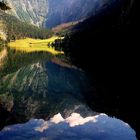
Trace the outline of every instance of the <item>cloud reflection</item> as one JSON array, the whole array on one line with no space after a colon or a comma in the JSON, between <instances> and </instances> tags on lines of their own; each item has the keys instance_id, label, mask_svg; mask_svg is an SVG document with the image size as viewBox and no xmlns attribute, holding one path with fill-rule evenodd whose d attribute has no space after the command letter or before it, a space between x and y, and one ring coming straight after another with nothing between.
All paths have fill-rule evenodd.
<instances>
[{"instance_id":1,"label":"cloud reflection","mask_svg":"<svg viewBox=\"0 0 140 140\"><path fill-rule=\"evenodd\" d=\"M70 114L72 115L65 119L61 116L60 112L48 121L45 121L41 119L33 119L28 122L24 124L20 124L7 127L3 129L0 133L0 140L52 140L129 140L136 140L135 132L131 129L129 125L118 119L109 117L105 114L101 114L84 118L79 114L77 113Z\"/></svg>"}]
</instances>

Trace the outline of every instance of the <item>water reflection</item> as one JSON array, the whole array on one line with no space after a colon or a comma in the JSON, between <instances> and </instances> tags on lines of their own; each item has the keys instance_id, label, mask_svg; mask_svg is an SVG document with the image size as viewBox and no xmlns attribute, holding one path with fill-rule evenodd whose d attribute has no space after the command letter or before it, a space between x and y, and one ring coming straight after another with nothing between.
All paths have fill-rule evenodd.
<instances>
[{"instance_id":1,"label":"water reflection","mask_svg":"<svg viewBox=\"0 0 140 140\"><path fill-rule=\"evenodd\" d=\"M2 71L1 69L0 90L0 101L6 110L11 111L16 117L17 122L23 122L28 120L31 118L49 118L56 114L56 113L61 112L64 116L68 116L74 111L83 113L82 115L88 114L90 109L86 106L83 95L90 89L90 82L86 73L78 69L74 68L70 66L69 67L59 64L52 62L51 60L54 56L45 52L41 52L27 53L19 52L12 50L8 50L8 55L6 59Z\"/></svg>"},{"instance_id":2,"label":"water reflection","mask_svg":"<svg viewBox=\"0 0 140 140\"><path fill-rule=\"evenodd\" d=\"M111 118L104 114L97 115L84 118L80 116L81 115L77 113L73 113L71 116L65 119L59 114L56 115L48 121L34 119L24 124L20 124L4 128L0 134L0 139L3 140L27 140L25 139L32 140L79 140L129 140L136 140L135 133L130 127L129 125L125 123L120 120L113 118Z\"/></svg>"},{"instance_id":3,"label":"water reflection","mask_svg":"<svg viewBox=\"0 0 140 140\"><path fill-rule=\"evenodd\" d=\"M95 139L100 140L116 140L120 139L125 140L135 140L135 132L127 125L123 122L119 120L112 118L102 114L98 115L96 112L92 112L90 108L86 105L84 97L85 94L90 91L91 87L94 88L91 84L88 75L83 71L77 68L73 68L72 66L68 65L63 65L60 63L51 62L53 58L59 59L60 56L57 57L45 52L40 52L26 53L8 49L6 54L8 56L4 59L2 68L0 68L0 103L4 109L11 113L7 118L1 117L6 119L3 125L7 125L7 120L10 120L11 114L15 116L16 123L22 123L31 119L32 118L38 118L51 119L48 121L34 119L24 124L11 126L4 128L0 134L0 139L3 140L20 140L18 139L24 140L28 139L47 140L57 139L62 140L68 140L70 139L75 140L79 139L83 140L91 140ZM96 114L98 116L93 116Z\"/></svg>"},{"instance_id":4,"label":"water reflection","mask_svg":"<svg viewBox=\"0 0 140 140\"><path fill-rule=\"evenodd\" d=\"M21 51L17 51L13 49L11 49L7 47L5 50L8 52L6 53L7 55L4 61L3 62L3 66L4 67L0 68L0 77L1 77L8 74L16 71L20 68L24 66L27 66L29 64L35 63L39 61L44 61L42 60L48 61L52 58L52 54L45 52L38 52L26 53Z\"/></svg>"}]
</instances>

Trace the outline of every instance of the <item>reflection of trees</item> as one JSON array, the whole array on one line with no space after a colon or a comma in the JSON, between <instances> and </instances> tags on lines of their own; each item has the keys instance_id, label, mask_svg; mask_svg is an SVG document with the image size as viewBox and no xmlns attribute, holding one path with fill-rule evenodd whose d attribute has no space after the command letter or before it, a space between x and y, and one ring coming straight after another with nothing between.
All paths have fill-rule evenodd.
<instances>
[{"instance_id":1,"label":"reflection of trees","mask_svg":"<svg viewBox=\"0 0 140 140\"><path fill-rule=\"evenodd\" d=\"M56 49L54 50L61 51L62 51L62 41L63 43L62 39L57 39L50 45Z\"/></svg>"},{"instance_id":2,"label":"reflection of trees","mask_svg":"<svg viewBox=\"0 0 140 140\"><path fill-rule=\"evenodd\" d=\"M47 60L49 61L52 57L53 56L49 53L45 52L37 52L29 53L21 52L14 50L12 50L8 48L8 52L7 56L5 60L5 65L4 63L3 69L0 69L0 78L8 74L8 73L12 73L15 72L22 67L27 66L27 65L36 63L40 61L47 61Z\"/></svg>"}]
</instances>

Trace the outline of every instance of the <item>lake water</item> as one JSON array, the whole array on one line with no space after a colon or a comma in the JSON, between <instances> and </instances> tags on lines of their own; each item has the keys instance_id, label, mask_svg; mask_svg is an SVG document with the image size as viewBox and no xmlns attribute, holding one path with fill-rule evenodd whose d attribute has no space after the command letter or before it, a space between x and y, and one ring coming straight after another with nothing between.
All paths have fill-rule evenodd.
<instances>
[{"instance_id":1,"label":"lake water","mask_svg":"<svg viewBox=\"0 0 140 140\"><path fill-rule=\"evenodd\" d=\"M36 52L28 53L11 50L7 47L5 58L1 62L2 64L0 68L0 103L5 110L11 113L12 116L14 116L14 120L17 124L5 127L0 133L0 140L44 140L70 140L68 139L77 140L77 139L84 140L136 140L135 132L131 128L129 125L119 120L100 113L94 112L89 108L85 101L84 96L91 88L95 88L91 84L88 75L82 70L64 63L58 60L64 56L57 56L57 57L45 52ZM11 115L4 119L4 126L11 123L6 121L11 119ZM55 59L56 61L51 61ZM4 114L0 114L1 116ZM44 119L48 121L44 121Z\"/></svg>"}]
</instances>

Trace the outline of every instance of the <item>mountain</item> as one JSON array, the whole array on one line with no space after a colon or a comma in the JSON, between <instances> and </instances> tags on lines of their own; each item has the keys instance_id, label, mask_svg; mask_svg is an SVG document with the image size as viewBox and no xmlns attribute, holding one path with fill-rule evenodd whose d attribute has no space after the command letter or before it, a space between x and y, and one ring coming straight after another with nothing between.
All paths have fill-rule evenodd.
<instances>
[{"instance_id":1,"label":"mountain","mask_svg":"<svg viewBox=\"0 0 140 140\"><path fill-rule=\"evenodd\" d=\"M87 18L88 17L95 14L98 11L105 6L111 1L109 0L76 0L48 0L49 8L49 10L47 16L46 27L52 28L63 23L72 22L70 21L75 21Z\"/></svg>"},{"instance_id":2,"label":"mountain","mask_svg":"<svg viewBox=\"0 0 140 140\"><path fill-rule=\"evenodd\" d=\"M38 26L42 26L51 28L61 24L73 21L75 21L87 18L88 17L91 15L93 15L102 8L106 6L112 0L86 0L86 3L85 0L41 0L5 0L9 5L11 8L11 10L7 13L9 13L15 16L22 21L37 25Z\"/></svg>"},{"instance_id":3,"label":"mountain","mask_svg":"<svg viewBox=\"0 0 140 140\"><path fill-rule=\"evenodd\" d=\"M91 73L97 81L97 94L91 92L87 96L87 102L91 108L99 112L105 112L110 115L118 117L127 122L136 130L138 139L140 139L140 124L139 126L140 119L139 108L140 104L138 94L139 87L136 79L139 73L138 62L137 44L139 44L140 42L138 38L138 35L140 31L140 23L137 17L139 16L139 7L137 1L131 0L126 0L122 1L119 1L119 3L116 2L112 7L105 11L103 11L99 14L83 22L78 28L83 29L76 33L66 39L65 40L67 44L63 46L68 50L68 55L70 55L74 63ZM120 2L124 2L120 4Z\"/></svg>"},{"instance_id":4,"label":"mountain","mask_svg":"<svg viewBox=\"0 0 140 140\"><path fill-rule=\"evenodd\" d=\"M7 13L9 13L15 16L22 21L33 24L38 26L42 26L45 21L46 15L47 17L48 9L48 1L46 0L6 0L6 1L9 5L11 8L11 10Z\"/></svg>"},{"instance_id":5,"label":"mountain","mask_svg":"<svg viewBox=\"0 0 140 140\"><path fill-rule=\"evenodd\" d=\"M16 17L12 15L6 13L2 11L0 11L0 38L4 40L11 40L18 39L26 37L37 38L45 38L49 37L52 33L50 30L35 26L36 25L32 25L28 23L23 22Z\"/></svg>"}]
</instances>

